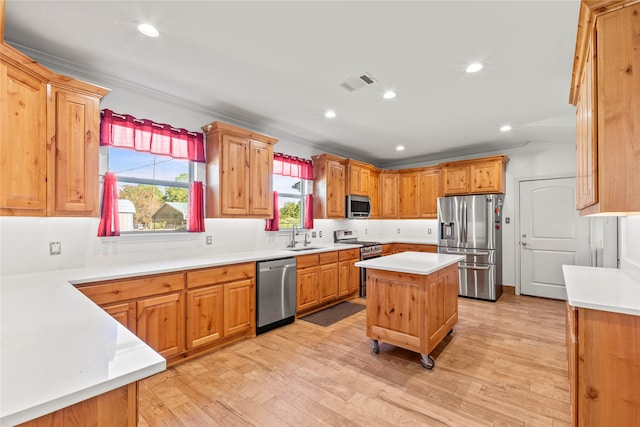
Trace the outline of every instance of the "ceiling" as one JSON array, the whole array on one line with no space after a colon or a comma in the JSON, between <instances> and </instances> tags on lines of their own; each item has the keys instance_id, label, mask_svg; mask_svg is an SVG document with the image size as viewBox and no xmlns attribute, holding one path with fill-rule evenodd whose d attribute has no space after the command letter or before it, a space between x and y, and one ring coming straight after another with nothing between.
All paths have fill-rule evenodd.
<instances>
[{"instance_id":1,"label":"ceiling","mask_svg":"<svg viewBox=\"0 0 640 427\"><path fill-rule=\"evenodd\" d=\"M217 118L251 124L256 131L269 130L273 136L384 166L523 145L527 142L568 143L575 142L575 109L568 101L579 7L578 1L234 1L31 1L7 0L5 41L30 52L104 82L106 77L182 99ZM347 90L341 83L367 72L379 82L354 91ZM159 38L147 38L135 29L140 22L152 23L160 32ZM466 74L465 67L476 60L487 65L480 73ZM392 88L398 97L385 101L381 94ZM333 108L338 117L327 120L323 112ZM499 132L504 123L514 127L510 132ZM400 144L406 147L401 153L394 148Z\"/></svg>"}]
</instances>

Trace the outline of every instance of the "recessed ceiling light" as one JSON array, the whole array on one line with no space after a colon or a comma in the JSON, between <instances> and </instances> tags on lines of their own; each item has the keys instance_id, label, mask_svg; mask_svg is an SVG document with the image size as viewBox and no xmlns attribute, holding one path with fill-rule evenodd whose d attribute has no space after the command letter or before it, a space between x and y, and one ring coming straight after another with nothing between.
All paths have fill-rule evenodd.
<instances>
[{"instance_id":1,"label":"recessed ceiling light","mask_svg":"<svg viewBox=\"0 0 640 427\"><path fill-rule=\"evenodd\" d=\"M392 99L396 97L396 92L389 90L390 91L386 91L383 95L383 98L386 99Z\"/></svg>"},{"instance_id":2,"label":"recessed ceiling light","mask_svg":"<svg viewBox=\"0 0 640 427\"><path fill-rule=\"evenodd\" d=\"M404 151L405 147L402 145L398 145L396 148L397 151Z\"/></svg>"},{"instance_id":3,"label":"recessed ceiling light","mask_svg":"<svg viewBox=\"0 0 640 427\"><path fill-rule=\"evenodd\" d=\"M325 118L335 118L336 116L336 115L335 111L330 110L325 112Z\"/></svg>"},{"instance_id":4,"label":"recessed ceiling light","mask_svg":"<svg viewBox=\"0 0 640 427\"><path fill-rule=\"evenodd\" d=\"M480 63L472 63L466 68L466 72L469 73L474 73L479 71L484 68L484 64Z\"/></svg>"},{"instance_id":5,"label":"recessed ceiling light","mask_svg":"<svg viewBox=\"0 0 640 427\"><path fill-rule=\"evenodd\" d=\"M513 128L509 125L502 125L504 126L500 127L500 131L502 132L506 132L511 130Z\"/></svg>"},{"instance_id":6,"label":"recessed ceiling light","mask_svg":"<svg viewBox=\"0 0 640 427\"><path fill-rule=\"evenodd\" d=\"M143 34L149 37L158 37L159 33L157 29L153 26L149 24L144 23L137 26L138 30Z\"/></svg>"}]
</instances>

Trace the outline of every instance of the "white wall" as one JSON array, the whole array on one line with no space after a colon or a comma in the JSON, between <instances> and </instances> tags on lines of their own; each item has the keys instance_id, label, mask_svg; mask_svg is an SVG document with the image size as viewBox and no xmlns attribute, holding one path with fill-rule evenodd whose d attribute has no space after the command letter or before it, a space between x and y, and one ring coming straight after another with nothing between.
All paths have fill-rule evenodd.
<instances>
[{"instance_id":1,"label":"white wall","mask_svg":"<svg viewBox=\"0 0 640 427\"><path fill-rule=\"evenodd\" d=\"M620 268L638 276L640 279L640 216L620 217Z\"/></svg>"}]
</instances>

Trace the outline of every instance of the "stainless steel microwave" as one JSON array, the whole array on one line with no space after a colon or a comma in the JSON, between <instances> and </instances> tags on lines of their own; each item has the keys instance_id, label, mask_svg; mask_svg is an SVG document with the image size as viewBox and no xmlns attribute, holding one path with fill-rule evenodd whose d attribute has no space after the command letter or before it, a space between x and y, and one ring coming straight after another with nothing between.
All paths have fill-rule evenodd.
<instances>
[{"instance_id":1,"label":"stainless steel microwave","mask_svg":"<svg viewBox=\"0 0 640 427\"><path fill-rule=\"evenodd\" d=\"M346 218L367 218L370 216L371 206L370 198L368 196L354 195L346 195Z\"/></svg>"}]
</instances>

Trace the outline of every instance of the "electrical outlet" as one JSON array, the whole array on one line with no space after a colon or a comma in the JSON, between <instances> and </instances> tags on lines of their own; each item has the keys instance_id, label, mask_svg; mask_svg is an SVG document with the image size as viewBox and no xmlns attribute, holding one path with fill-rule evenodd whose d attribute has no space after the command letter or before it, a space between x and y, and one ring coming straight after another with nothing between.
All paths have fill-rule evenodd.
<instances>
[{"instance_id":1,"label":"electrical outlet","mask_svg":"<svg viewBox=\"0 0 640 427\"><path fill-rule=\"evenodd\" d=\"M432 229L430 228L428 228L427 234L430 234L428 235L432 234Z\"/></svg>"},{"instance_id":2,"label":"electrical outlet","mask_svg":"<svg viewBox=\"0 0 640 427\"><path fill-rule=\"evenodd\" d=\"M369 234L368 233L368 229L365 228L365 235Z\"/></svg>"},{"instance_id":3,"label":"electrical outlet","mask_svg":"<svg viewBox=\"0 0 640 427\"><path fill-rule=\"evenodd\" d=\"M206 245L212 245L212 235L207 235L206 238Z\"/></svg>"},{"instance_id":4,"label":"electrical outlet","mask_svg":"<svg viewBox=\"0 0 640 427\"><path fill-rule=\"evenodd\" d=\"M396 232L398 233L396 234L400 234L400 228L397 228Z\"/></svg>"},{"instance_id":5,"label":"electrical outlet","mask_svg":"<svg viewBox=\"0 0 640 427\"><path fill-rule=\"evenodd\" d=\"M319 237L322 238L322 231L317 232L319 233Z\"/></svg>"},{"instance_id":6,"label":"electrical outlet","mask_svg":"<svg viewBox=\"0 0 640 427\"><path fill-rule=\"evenodd\" d=\"M316 231L312 231L311 236L312 238L316 238L317 234Z\"/></svg>"},{"instance_id":7,"label":"electrical outlet","mask_svg":"<svg viewBox=\"0 0 640 427\"><path fill-rule=\"evenodd\" d=\"M49 251L50 255L61 255L61 242L59 241L51 241L53 242L49 242Z\"/></svg>"},{"instance_id":8,"label":"electrical outlet","mask_svg":"<svg viewBox=\"0 0 640 427\"><path fill-rule=\"evenodd\" d=\"M510 224L510 217L505 217L505 222L506 224Z\"/></svg>"}]
</instances>

